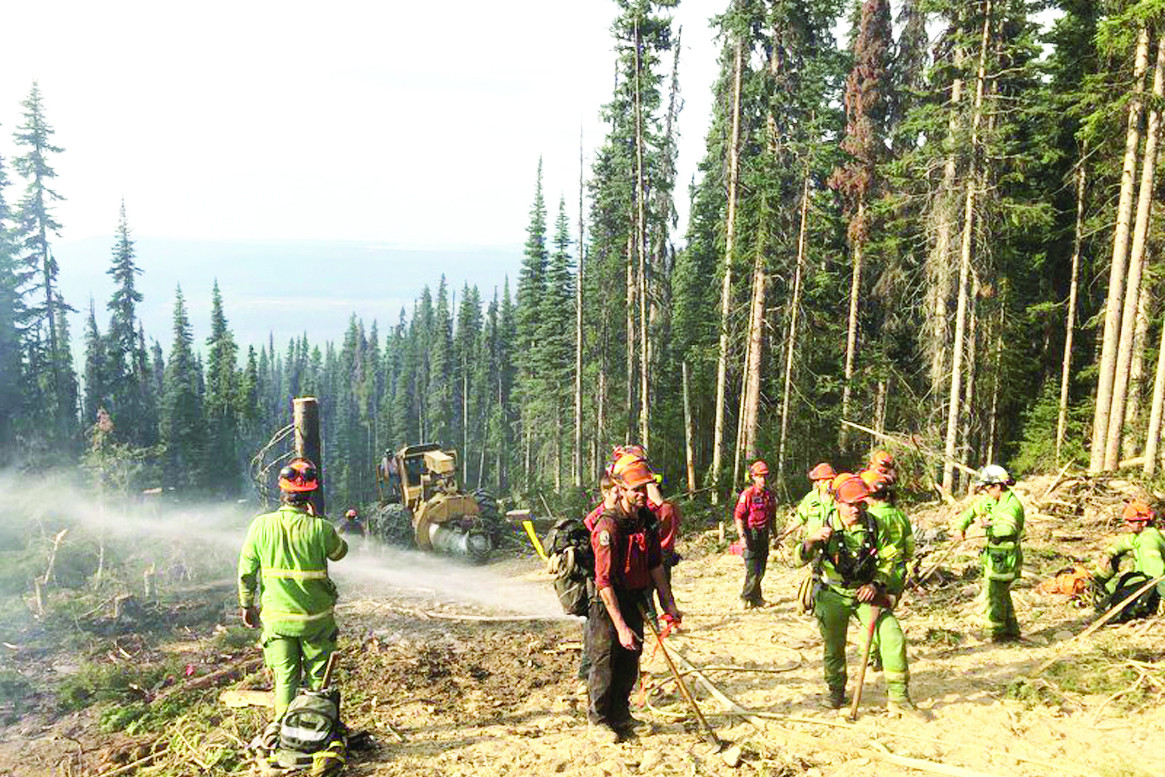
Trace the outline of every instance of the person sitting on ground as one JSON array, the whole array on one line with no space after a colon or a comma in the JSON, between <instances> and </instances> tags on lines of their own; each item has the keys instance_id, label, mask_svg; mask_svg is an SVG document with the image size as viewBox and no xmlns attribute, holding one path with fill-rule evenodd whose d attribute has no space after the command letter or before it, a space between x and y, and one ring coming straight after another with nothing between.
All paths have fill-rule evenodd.
<instances>
[{"instance_id":1,"label":"person sitting on ground","mask_svg":"<svg viewBox=\"0 0 1165 777\"><path fill-rule=\"evenodd\" d=\"M1148 580L1165 574L1165 536L1151 524L1156 516L1151 506L1140 500L1131 500L1123 507L1122 516L1127 532L1119 536L1107 546L1098 561L1094 578L1111 597L1116 591L1122 576L1119 572L1122 558L1132 555L1132 571L1145 575ZM1156 585L1158 596L1165 597L1165 580Z\"/></svg>"}]
</instances>

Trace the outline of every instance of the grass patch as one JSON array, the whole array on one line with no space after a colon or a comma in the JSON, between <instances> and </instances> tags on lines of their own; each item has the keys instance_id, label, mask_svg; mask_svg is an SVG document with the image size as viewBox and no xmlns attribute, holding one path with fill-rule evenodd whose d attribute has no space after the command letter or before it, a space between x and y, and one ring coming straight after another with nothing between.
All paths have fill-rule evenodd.
<instances>
[{"instance_id":1,"label":"grass patch","mask_svg":"<svg viewBox=\"0 0 1165 777\"><path fill-rule=\"evenodd\" d=\"M1165 655L1162 651L1130 648L1100 648L1094 653L1056 662L1046 670L1042 678L1016 680L1007 687L1006 696L1030 704L1057 704L1069 694L1084 696L1110 696L1120 694L1110 703L1119 709L1130 709L1144 704L1148 699L1149 688L1137 682L1141 674L1131 661L1155 663Z\"/></svg>"},{"instance_id":2,"label":"grass patch","mask_svg":"<svg viewBox=\"0 0 1165 777\"><path fill-rule=\"evenodd\" d=\"M256 631L242 626L232 626L215 634L210 643L211 649L219 653L234 653L245 648L254 646L258 639Z\"/></svg>"},{"instance_id":3,"label":"grass patch","mask_svg":"<svg viewBox=\"0 0 1165 777\"><path fill-rule=\"evenodd\" d=\"M141 701L151 692L159 688L167 675L176 675L180 672L176 661L172 659L165 662L138 665L126 664L102 664L92 663L84 665L79 672L65 679L58 690L58 699L61 706L68 710L78 710L100 702L130 703Z\"/></svg>"},{"instance_id":4,"label":"grass patch","mask_svg":"<svg viewBox=\"0 0 1165 777\"><path fill-rule=\"evenodd\" d=\"M965 641L965 634L954 630L938 627L930 627L927 631L923 639L926 644L935 647L945 647L950 648L957 647Z\"/></svg>"}]
</instances>

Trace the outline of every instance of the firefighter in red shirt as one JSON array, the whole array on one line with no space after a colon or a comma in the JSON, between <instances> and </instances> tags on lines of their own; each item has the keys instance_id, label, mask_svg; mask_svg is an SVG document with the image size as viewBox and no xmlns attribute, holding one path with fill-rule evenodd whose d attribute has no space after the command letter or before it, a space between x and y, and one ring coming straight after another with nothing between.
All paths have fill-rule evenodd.
<instances>
[{"instance_id":1,"label":"firefighter in red shirt","mask_svg":"<svg viewBox=\"0 0 1165 777\"><path fill-rule=\"evenodd\" d=\"M748 468L753 483L741 492L734 511L734 521L741 542L745 567L745 579L741 594L742 606L747 609L767 606L762 594L761 585L766 569L769 552L770 532L774 524L776 501L774 495L766 487L768 468L766 462L757 460Z\"/></svg>"},{"instance_id":2,"label":"firefighter in red shirt","mask_svg":"<svg viewBox=\"0 0 1165 777\"><path fill-rule=\"evenodd\" d=\"M590 657L588 681L588 719L599 741L614 742L633 734L643 726L630 715L630 695L638 675L638 665L643 639L643 596L654 586L660 606L667 615L678 621L680 617L662 566L662 554L655 518L647 506L647 485L654 477L645 462L631 462L613 477L619 487L615 506L605 510L594 526L591 537L595 558L595 584L597 595L591 602L587 623L586 648Z\"/></svg>"}]
</instances>

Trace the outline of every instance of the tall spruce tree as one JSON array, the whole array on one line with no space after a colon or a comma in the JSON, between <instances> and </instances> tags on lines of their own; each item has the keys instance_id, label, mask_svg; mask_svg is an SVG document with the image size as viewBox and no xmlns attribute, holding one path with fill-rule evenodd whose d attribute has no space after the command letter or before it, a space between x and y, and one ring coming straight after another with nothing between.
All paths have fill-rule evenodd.
<instances>
[{"instance_id":1,"label":"tall spruce tree","mask_svg":"<svg viewBox=\"0 0 1165 777\"><path fill-rule=\"evenodd\" d=\"M137 306L143 298L137 287L137 277L141 272L135 261L135 252L123 199L121 205L111 264L106 273L113 279L114 291L106 305L111 317L107 333L110 412L114 419L121 439L137 444L146 444L148 420L144 418L146 409L141 378L140 362L144 355L139 350Z\"/></svg>"},{"instance_id":2,"label":"tall spruce tree","mask_svg":"<svg viewBox=\"0 0 1165 777\"><path fill-rule=\"evenodd\" d=\"M22 400L23 366L21 328L27 314L21 290L22 274L12 236L12 222L6 199L7 175L4 160L0 156L0 447L16 452L15 439Z\"/></svg>"},{"instance_id":3,"label":"tall spruce tree","mask_svg":"<svg viewBox=\"0 0 1165 777\"><path fill-rule=\"evenodd\" d=\"M63 198L49 186L56 174L49 161L50 156L64 150L52 144L54 130L46 120L39 87L35 81L27 97L22 103L23 118L14 135L15 144L21 150L13 160L14 166L26 181L25 192L18 205L16 236L19 255L30 283L24 290L26 294L39 300L30 305L31 327L44 333L35 339L38 347L29 349L31 360L28 366L30 373L46 376L32 384L42 393L32 400L47 422L47 428L42 429L56 445L62 445L76 430L77 381L63 329L66 325L65 318L70 309L61 297L58 286L59 267L50 247L50 238L59 234L60 225L53 217L53 205Z\"/></svg>"},{"instance_id":4,"label":"tall spruce tree","mask_svg":"<svg viewBox=\"0 0 1165 777\"><path fill-rule=\"evenodd\" d=\"M207 456L218 470L210 482L215 483L215 490L225 495L233 495L239 490L238 475L240 468L238 444L240 401L240 380L237 361L238 347L228 326L219 285L216 279L212 290L210 334L207 340L207 365L205 383L204 411L207 423Z\"/></svg>"},{"instance_id":5,"label":"tall spruce tree","mask_svg":"<svg viewBox=\"0 0 1165 777\"><path fill-rule=\"evenodd\" d=\"M183 294L180 286L176 288L172 327L173 339L162 383L162 399L160 425L163 450L163 482L169 487L185 491L191 491L206 486L211 467L215 467L215 477L225 474L218 469L218 463L207 456L205 421L200 385L202 381L201 369L193 347L193 335ZM161 366L160 348L156 346L155 364Z\"/></svg>"}]
</instances>

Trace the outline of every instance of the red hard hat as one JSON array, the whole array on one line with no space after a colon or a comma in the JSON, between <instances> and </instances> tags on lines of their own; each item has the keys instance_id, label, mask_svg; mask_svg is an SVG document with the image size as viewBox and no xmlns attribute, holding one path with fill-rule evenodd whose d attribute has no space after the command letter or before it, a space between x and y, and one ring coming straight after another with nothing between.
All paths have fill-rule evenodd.
<instances>
[{"instance_id":1,"label":"red hard hat","mask_svg":"<svg viewBox=\"0 0 1165 777\"><path fill-rule=\"evenodd\" d=\"M866 483L862 478L851 475L849 478L839 485L836 491L836 501L842 503L847 503L851 504L860 502L867 498L871 493L869 488Z\"/></svg>"},{"instance_id":2,"label":"red hard hat","mask_svg":"<svg viewBox=\"0 0 1165 777\"><path fill-rule=\"evenodd\" d=\"M629 463L612 476L625 487L633 489L654 481L654 476L649 467L642 460L638 460Z\"/></svg>"},{"instance_id":3,"label":"red hard hat","mask_svg":"<svg viewBox=\"0 0 1165 777\"><path fill-rule=\"evenodd\" d=\"M281 469L279 475L279 486L281 490L289 492L309 492L318 489L318 473L314 464L306 458L295 458Z\"/></svg>"},{"instance_id":4,"label":"red hard hat","mask_svg":"<svg viewBox=\"0 0 1165 777\"><path fill-rule=\"evenodd\" d=\"M843 472L843 473L836 474L831 483L829 490L836 494L837 490L841 485L843 483L857 476L850 472Z\"/></svg>"},{"instance_id":5,"label":"red hard hat","mask_svg":"<svg viewBox=\"0 0 1165 777\"><path fill-rule=\"evenodd\" d=\"M812 481L831 480L836 477L837 474L828 462L821 462L814 467L808 474L808 478Z\"/></svg>"},{"instance_id":6,"label":"red hard hat","mask_svg":"<svg viewBox=\"0 0 1165 777\"><path fill-rule=\"evenodd\" d=\"M872 469L867 469L858 475L867 486L872 494L876 494L886 491L892 483L892 479L885 473Z\"/></svg>"},{"instance_id":7,"label":"red hard hat","mask_svg":"<svg viewBox=\"0 0 1165 777\"><path fill-rule=\"evenodd\" d=\"M1132 521L1136 522L1145 521L1150 521L1153 517L1153 510L1148 504L1140 500L1131 500L1124 508L1122 512L1122 518L1126 521Z\"/></svg>"},{"instance_id":8,"label":"red hard hat","mask_svg":"<svg viewBox=\"0 0 1165 777\"><path fill-rule=\"evenodd\" d=\"M357 517L357 510L349 508L345 513L345 518L353 518Z\"/></svg>"},{"instance_id":9,"label":"red hard hat","mask_svg":"<svg viewBox=\"0 0 1165 777\"><path fill-rule=\"evenodd\" d=\"M750 475L755 476L761 475L766 477L769 473L769 469L767 464L762 460L756 460L749 468Z\"/></svg>"}]
</instances>

